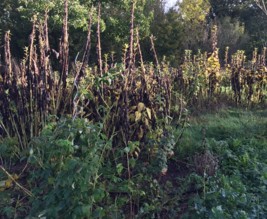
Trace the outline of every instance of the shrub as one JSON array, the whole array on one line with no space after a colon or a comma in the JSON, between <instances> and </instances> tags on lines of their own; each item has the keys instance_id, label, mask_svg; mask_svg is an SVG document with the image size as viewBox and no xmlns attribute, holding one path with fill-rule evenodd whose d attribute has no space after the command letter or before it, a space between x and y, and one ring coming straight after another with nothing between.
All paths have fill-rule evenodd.
<instances>
[{"instance_id":1,"label":"shrub","mask_svg":"<svg viewBox=\"0 0 267 219\"><path fill-rule=\"evenodd\" d=\"M101 169L103 166L105 155L111 148L111 143L101 131L101 124L94 125L83 119L69 120L71 119L61 119L57 124L49 123L44 129L39 137L34 138L31 142L31 154L29 158L32 170L29 174L29 179L34 196L32 200L32 207L30 215L36 217L41 215L50 218L76 218L91 217L94 215L101 215L101 202L106 196L105 186L101 181Z\"/></svg>"}]
</instances>

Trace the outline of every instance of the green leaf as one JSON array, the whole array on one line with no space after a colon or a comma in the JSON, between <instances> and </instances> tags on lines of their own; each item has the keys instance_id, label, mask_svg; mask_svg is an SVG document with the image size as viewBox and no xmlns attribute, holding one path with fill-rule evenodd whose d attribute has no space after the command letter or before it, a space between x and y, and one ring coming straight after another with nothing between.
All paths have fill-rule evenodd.
<instances>
[{"instance_id":1,"label":"green leaf","mask_svg":"<svg viewBox=\"0 0 267 219\"><path fill-rule=\"evenodd\" d=\"M128 154L131 150L130 147L125 147L124 150L124 152Z\"/></svg>"},{"instance_id":2,"label":"green leaf","mask_svg":"<svg viewBox=\"0 0 267 219\"><path fill-rule=\"evenodd\" d=\"M122 171L124 168L122 164L123 163L119 163L118 165L117 163L116 169L118 174L121 175Z\"/></svg>"},{"instance_id":3,"label":"green leaf","mask_svg":"<svg viewBox=\"0 0 267 219\"><path fill-rule=\"evenodd\" d=\"M96 202L101 202L105 196L105 191L104 190L100 188L101 189L96 189L93 194L93 198L95 201Z\"/></svg>"}]
</instances>

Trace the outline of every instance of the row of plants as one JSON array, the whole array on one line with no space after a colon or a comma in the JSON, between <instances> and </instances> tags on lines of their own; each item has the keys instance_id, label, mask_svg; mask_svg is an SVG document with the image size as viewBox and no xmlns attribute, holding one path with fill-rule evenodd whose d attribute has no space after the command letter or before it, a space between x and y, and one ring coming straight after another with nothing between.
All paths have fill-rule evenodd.
<instances>
[{"instance_id":1,"label":"row of plants","mask_svg":"<svg viewBox=\"0 0 267 219\"><path fill-rule=\"evenodd\" d=\"M33 17L33 26L28 49L25 47L25 58L19 62L14 61L10 48L10 32L5 33L5 40L0 84L1 146L1 203L1 217L8 218L38 218L42 217L51 218L132 218L136 216L157 215L161 213L154 204L159 189L157 178L166 173L168 169L167 160L172 156L175 143L174 130L170 125L172 121L171 110L172 77L168 71L162 71L158 65L151 64L145 65L140 47L138 31L134 26L135 1L132 2L130 37L129 44L124 46L121 64L111 62L109 56L102 56L100 28L101 16L101 3L96 4L98 11L97 39L98 37L97 50L98 61L96 66L88 66L91 43L91 28L92 18L90 13L88 19L88 34L84 53L81 60L76 59L71 68L69 61L68 16L68 1L65 0L62 33L58 51L50 47L47 22L48 12L45 13L43 21ZM182 105L177 111L180 115L180 121L184 118L185 109ZM136 65L138 59L141 65Z\"/></svg>"},{"instance_id":2,"label":"row of plants","mask_svg":"<svg viewBox=\"0 0 267 219\"><path fill-rule=\"evenodd\" d=\"M178 84L177 89L184 95L194 104L201 104L201 100L205 100L214 101L214 99L219 99L223 97L234 102L238 105L249 106L266 102L266 84L267 80L266 65L266 50L265 46L260 54L257 48L253 52L251 60L248 60L244 51L240 50L233 54L229 58L229 46L225 50L225 58L219 57L219 51L216 41L217 37L213 37L213 52L209 54L200 51L195 55L189 50L185 51L184 63L182 65L177 77L177 82ZM212 34L216 36L217 29L215 25Z\"/></svg>"}]
</instances>

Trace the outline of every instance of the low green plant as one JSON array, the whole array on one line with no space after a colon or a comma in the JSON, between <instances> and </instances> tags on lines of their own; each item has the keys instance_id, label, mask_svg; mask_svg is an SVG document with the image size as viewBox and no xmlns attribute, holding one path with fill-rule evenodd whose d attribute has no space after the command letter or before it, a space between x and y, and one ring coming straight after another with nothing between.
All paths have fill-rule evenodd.
<instances>
[{"instance_id":1,"label":"low green plant","mask_svg":"<svg viewBox=\"0 0 267 219\"><path fill-rule=\"evenodd\" d=\"M33 196L31 201L32 205L30 213L30 217L43 217L56 218L60 217L69 218L98 217L103 214L103 210L100 204L106 196L106 190L105 185L101 183L101 171L106 153L111 149L111 143L101 131L101 124L94 125L83 119L78 119L74 120L68 119L62 119L57 124L49 123L44 129L39 137L32 139L29 160L32 169L29 175L29 183L32 188Z\"/></svg>"},{"instance_id":2,"label":"low green plant","mask_svg":"<svg viewBox=\"0 0 267 219\"><path fill-rule=\"evenodd\" d=\"M190 204L187 212L182 218L265 218L267 214L266 192L266 171L267 167L266 158L267 160L266 151L267 146L266 135L264 128L266 125L266 119L262 117L262 112L241 112L237 110L231 110L227 111L223 111L217 114L204 115L197 123L198 130L201 131L199 124L204 125L203 121L205 122L204 143L200 143L198 147L195 146L199 154L199 149L204 148L209 150L218 157L219 167L214 175L195 175L195 173L190 174L186 182L193 186L194 195L191 198ZM196 127L190 131L196 138L190 142L195 144L195 141L203 142L199 136L195 133ZM188 139L187 144L191 144ZM183 146L185 150L188 147Z\"/></svg>"}]
</instances>

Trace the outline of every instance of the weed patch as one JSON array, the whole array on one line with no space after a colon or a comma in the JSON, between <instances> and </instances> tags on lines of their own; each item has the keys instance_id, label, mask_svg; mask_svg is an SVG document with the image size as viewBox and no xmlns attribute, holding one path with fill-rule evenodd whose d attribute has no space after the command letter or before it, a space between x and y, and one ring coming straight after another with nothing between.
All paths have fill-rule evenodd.
<instances>
[{"instance_id":1,"label":"weed patch","mask_svg":"<svg viewBox=\"0 0 267 219\"><path fill-rule=\"evenodd\" d=\"M192 142L188 139L182 140L179 151L190 149L189 153L195 153L199 154L204 150L210 150L215 154L219 162L219 167L214 176L204 173L197 175L193 173L187 177L189 181L193 180L193 184L195 189L195 194L191 199L191 203L188 208L188 212L184 214L182 218L263 218L267 216L266 189L266 171L267 165L266 160L267 142L267 138L265 129L267 122L264 111L251 111L229 110L225 110L215 114L208 114L203 116L193 125L186 132L192 136ZM199 136L200 129L205 129L204 136ZM193 148L197 149L194 152ZM195 142L202 142L197 144ZM188 157L193 156L189 154Z\"/></svg>"}]
</instances>

